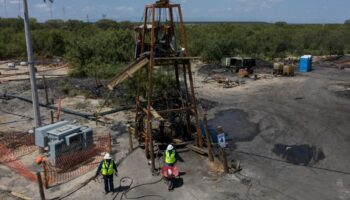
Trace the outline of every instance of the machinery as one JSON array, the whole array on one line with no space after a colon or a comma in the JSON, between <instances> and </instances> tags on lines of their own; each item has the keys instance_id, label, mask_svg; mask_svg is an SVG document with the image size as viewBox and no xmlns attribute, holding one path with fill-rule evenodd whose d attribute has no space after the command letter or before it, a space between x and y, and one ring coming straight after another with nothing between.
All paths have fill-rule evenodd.
<instances>
[{"instance_id":1,"label":"machinery","mask_svg":"<svg viewBox=\"0 0 350 200\"><path fill-rule=\"evenodd\" d=\"M165 182L168 186L168 189L169 191L174 189L174 181L180 176L179 169L175 166L163 166L162 169L162 174L164 178Z\"/></svg>"},{"instance_id":2,"label":"machinery","mask_svg":"<svg viewBox=\"0 0 350 200\"><path fill-rule=\"evenodd\" d=\"M223 58L222 61L222 65L225 67L229 67L234 68L234 69L236 73L240 71L239 70L243 69L248 71L249 73L253 73L253 67L256 66L256 60L252 58L234 57L230 57L226 58Z\"/></svg>"},{"instance_id":3,"label":"machinery","mask_svg":"<svg viewBox=\"0 0 350 200\"><path fill-rule=\"evenodd\" d=\"M118 85L130 77L136 75L137 86L136 95L136 113L134 127L136 135L141 145L145 147L145 153L147 158L151 159L152 171L155 171L154 158L154 143L158 144L175 143L179 141L185 141L194 140L198 146L202 146L202 136L199 124L199 119L197 111L192 73L191 62L192 57L188 57L185 25L183 21L181 6L178 4L173 4L166 0L162 0L150 5L146 5L143 20L143 24L135 28L136 41L135 50L135 55L136 61L132 63L123 71L112 79L108 84L108 88L112 90ZM179 18L179 22L174 20Z\"/></svg>"},{"instance_id":4,"label":"machinery","mask_svg":"<svg viewBox=\"0 0 350 200\"><path fill-rule=\"evenodd\" d=\"M69 154L77 152L84 149L92 148L93 142L93 132L91 128L71 124L67 121L61 121L56 123L41 127L35 129L35 145L42 148L48 148L48 155L50 163L54 166L58 164L57 159L61 156L68 156Z\"/></svg>"}]
</instances>

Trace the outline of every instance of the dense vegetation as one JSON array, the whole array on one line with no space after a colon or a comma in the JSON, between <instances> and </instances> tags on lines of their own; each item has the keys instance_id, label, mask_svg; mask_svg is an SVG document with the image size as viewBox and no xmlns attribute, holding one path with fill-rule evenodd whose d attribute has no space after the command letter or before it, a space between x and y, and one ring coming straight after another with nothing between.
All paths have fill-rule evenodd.
<instances>
[{"instance_id":1,"label":"dense vegetation","mask_svg":"<svg viewBox=\"0 0 350 200\"><path fill-rule=\"evenodd\" d=\"M328 54L342 54L350 52L350 23L331 25L290 25L282 22L274 24L260 24L256 23L248 24L213 23L207 24L187 24L187 33L188 47L192 56L202 56L203 60L210 62L218 62L223 56L244 55L269 59L277 57L296 56L303 54L323 55ZM135 24L128 22L117 22L106 19L101 20L95 23L90 23L74 20L63 21L59 20L50 20L44 23L38 23L35 19L31 19L34 52L37 57L45 58L56 57L63 57L71 62L73 66L71 74L75 76L99 76L104 77L112 75L122 66L133 59L134 49L134 33L133 28ZM0 59L14 59L26 56L22 19L0 19Z\"/></svg>"}]
</instances>

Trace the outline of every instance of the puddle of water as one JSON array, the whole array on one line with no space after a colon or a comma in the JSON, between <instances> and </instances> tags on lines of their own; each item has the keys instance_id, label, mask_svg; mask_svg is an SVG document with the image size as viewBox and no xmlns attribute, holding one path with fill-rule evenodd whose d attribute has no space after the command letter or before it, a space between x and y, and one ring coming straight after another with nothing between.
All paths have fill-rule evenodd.
<instances>
[{"instance_id":1,"label":"puddle of water","mask_svg":"<svg viewBox=\"0 0 350 200\"><path fill-rule=\"evenodd\" d=\"M213 101L212 101L205 99L198 99L199 104L206 110L209 110L215 107L220 103Z\"/></svg>"},{"instance_id":2,"label":"puddle of water","mask_svg":"<svg viewBox=\"0 0 350 200\"><path fill-rule=\"evenodd\" d=\"M244 142L251 141L259 134L258 125L248 120L248 114L245 112L241 110L237 109L231 109L229 110L223 111L216 114L215 118L211 120L208 122L209 126L213 129L216 129L217 126L222 126L224 130L224 132L228 134L228 139L232 139L234 143L235 142Z\"/></svg>"},{"instance_id":3,"label":"puddle of water","mask_svg":"<svg viewBox=\"0 0 350 200\"><path fill-rule=\"evenodd\" d=\"M287 162L292 163L296 165L302 165L306 166L310 164L314 164L325 158L325 155L322 150L314 146L306 145L308 144L300 145L293 145L275 144L274 148L272 151L277 155L281 157L287 161Z\"/></svg>"},{"instance_id":4,"label":"puddle of water","mask_svg":"<svg viewBox=\"0 0 350 200\"><path fill-rule=\"evenodd\" d=\"M343 91L336 91L335 94L340 97L348 99L350 99L350 90L345 90Z\"/></svg>"}]
</instances>

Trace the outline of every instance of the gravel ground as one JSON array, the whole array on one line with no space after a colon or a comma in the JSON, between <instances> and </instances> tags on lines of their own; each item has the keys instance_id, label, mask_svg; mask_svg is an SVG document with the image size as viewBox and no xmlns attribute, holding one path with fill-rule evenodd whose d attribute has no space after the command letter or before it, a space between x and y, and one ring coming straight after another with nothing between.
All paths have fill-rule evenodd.
<instances>
[{"instance_id":1,"label":"gravel ground","mask_svg":"<svg viewBox=\"0 0 350 200\"><path fill-rule=\"evenodd\" d=\"M316 66L314 71L304 74L297 73L295 77L273 77L269 76L256 81L246 79L246 84L238 87L226 89L214 83L203 83L204 75L198 72L200 66L196 66L195 83L197 96L208 110L208 115L211 126L221 125L232 140L228 143L228 150L229 158L241 161L243 169L239 174L221 175L214 173L205 158L191 152L180 152L184 162L179 162L180 169L184 173L174 192L168 193L163 182L138 186L126 194L128 198L135 197L145 199L264 199L268 200L281 199L299 199L303 200L334 199L345 200L350 198L350 151L349 147L350 143L350 99L349 95L350 71ZM161 177L152 177L141 150L138 149L124 160L120 167L120 177L115 179L115 186L119 186L120 178L127 176L133 178L133 186L156 181ZM102 183L91 182L66 199L120 199L123 189L119 188L121 193L104 195ZM115 144L116 160L126 156L127 149L127 134L115 133L120 138ZM61 195L94 172L47 192L50 197ZM22 84L16 85L0 85L0 90L21 88ZM4 108L10 108L21 103L14 102ZM28 109L28 115L32 114L30 105L20 109ZM36 192L36 185L32 185L31 190ZM0 176L0 187L4 179ZM127 185L130 179L122 183ZM24 180L17 180L24 185ZM24 94L28 95L28 91L24 90ZM7 170L1 166L2 171ZM126 118L123 114L120 118Z\"/></svg>"}]
</instances>

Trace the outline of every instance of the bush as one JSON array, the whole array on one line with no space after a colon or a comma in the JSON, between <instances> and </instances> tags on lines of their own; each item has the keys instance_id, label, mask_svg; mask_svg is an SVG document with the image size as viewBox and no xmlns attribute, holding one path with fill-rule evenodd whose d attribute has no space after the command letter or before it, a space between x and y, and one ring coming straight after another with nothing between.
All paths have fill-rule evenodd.
<instances>
[{"instance_id":1,"label":"bush","mask_svg":"<svg viewBox=\"0 0 350 200\"><path fill-rule=\"evenodd\" d=\"M271 59L288 55L293 55L297 56L308 53L316 55L329 54L343 54L350 51L350 32L349 19L344 24L330 25L295 25L277 21L275 24L259 23L242 24L234 23L186 25L187 31L187 47L191 56L202 56L206 62L219 62L222 57L239 55L258 56ZM44 23L38 23L34 18L30 22L32 28L34 55L47 57L62 56L72 63L71 75L80 77L91 76L108 77L134 58L134 24L130 22L118 22L107 19L102 19L95 23L88 23L76 20L49 20ZM26 50L23 29L23 18L4 19L0 18L0 59L11 59L26 56ZM175 29L178 37L177 43L181 45L180 29Z\"/></svg>"}]
</instances>

